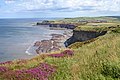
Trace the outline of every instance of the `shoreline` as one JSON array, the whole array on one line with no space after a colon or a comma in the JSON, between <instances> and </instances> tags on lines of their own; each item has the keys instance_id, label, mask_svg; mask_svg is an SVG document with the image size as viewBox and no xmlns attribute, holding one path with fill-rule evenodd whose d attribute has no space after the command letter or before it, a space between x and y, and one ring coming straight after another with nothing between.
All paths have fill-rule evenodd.
<instances>
[{"instance_id":1,"label":"shoreline","mask_svg":"<svg viewBox=\"0 0 120 80\"><path fill-rule=\"evenodd\" d=\"M68 32L73 30L65 28L60 28L56 27L55 29L55 27L41 26L35 26L31 25L31 27L28 27L30 25L26 25L19 28L23 29L21 28L25 27L25 30L27 26L28 29L29 28L28 30L27 28L27 30L31 35L31 32L35 31L33 32L35 32L34 34L36 35L32 35L30 37L27 32L27 35L25 34L25 36L28 36L31 38L26 39L27 37L22 39L24 39L24 40L28 40L24 42L24 41L23 42L22 40L23 44L20 43L22 42L18 40L19 42L16 43L18 44L16 47L16 44L12 43L14 47L10 47L8 53L7 51L3 54L6 54L1 57L1 61L0 62L12 61L20 59L31 59L35 57L36 56L37 56L36 54L30 55L26 54L26 50L32 46L33 46L36 41L47 40L53 39L52 38L52 36L49 36L54 33L59 35L60 34L64 35L65 33L63 32ZM64 45L64 41L66 40L57 42L57 44L59 44ZM44 31L44 34L43 35L40 33L41 32ZM29 31L30 28L31 29L33 28L34 29ZM23 32L22 30L20 31L24 33L24 31ZM18 38L16 39L14 40L20 39ZM37 30L34 30L35 28ZM40 32L38 32L39 29ZM22 38L20 36L21 40ZM21 25L23 25L22 23ZM16 34L15 37L16 38ZM24 35L20 35L22 36ZM12 55L14 56L11 56Z\"/></svg>"},{"instance_id":2,"label":"shoreline","mask_svg":"<svg viewBox=\"0 0 120 80\"><path fill-rule=\"evenodd\" d=\"M43 26L47 26L51 29L49 30L67 30L65 29L69 30L69 32L65 32L62 34L58 34L54 33L50 35L52 37L50 39L46 40L36 41L34 44L34 45L27 49L26 53L29 55L33 55L32 53L33 51L35 55L37 52L37 54L46 53L50 52L57 51L61 50L61 48L66 48L66 43L65 45L66 40L70 38L73 34L73 30L72 32L72 34L70 30L72 30L76 28L76 25L75 24L67 23L54 23L54 21L43 20L42 22L36 22L36 26L45 25ZM33 50L34 48L34 51Z\"/></svg>"},{"instance_id":3,"label":"shoreline","mask_svg":"<svg viewBox=\"0 0 120 80\"><path fill-rule=\"evenodd\" d=\"M53 33L55 34L50 34L51 38L46 40L39 40L41 41L38 40L33 42L33 45L29 47L26 51L27 54L30 55L34 55L43 53L43 54L47 53L51 53L52 52L61 50L62 48L66 48L65 44L64 44L66 40L72 36L72 34L73 34L71 29L70 28L68 32L68 28L63 34Z\"/></svg>"}]
</instances>

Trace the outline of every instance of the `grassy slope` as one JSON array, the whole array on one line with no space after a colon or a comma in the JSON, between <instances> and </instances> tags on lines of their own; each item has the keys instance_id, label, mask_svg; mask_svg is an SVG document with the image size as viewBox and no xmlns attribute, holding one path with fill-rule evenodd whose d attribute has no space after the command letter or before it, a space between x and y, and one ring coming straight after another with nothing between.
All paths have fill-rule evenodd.
<instances>
[{"instance_id":1,"label":"grassy slope","mask_svg":"<svg viewBox=\"0 0 120 80\"><path fill-rule=\"evenodd\" d=\"M10 64L1 65L1 66L5 66L10 68L12 70L28 69L34 67L36 67L39 63L44 62L57 66L57 71L54 75L49 78L49 80L116 80L114 79L118 80L120 79L119 74L120 76L120 32L119 34L120 30L119 28L111 32L111 31L105 35L103 36L101 36L94 41L88 44L82 45L81 47L79 46L76 47L78 48L73 48L77 46L75 45L73 44L71 48L74 50L74 56L70 57L60 58L56 58L46 57L46 55L41 55L34 58L30 60L25 60L18 62L20 61L14 61ZM91 28L83 28L88 30ZM78 42L77 45L82 44ZM3 78L2 80L4 80Z\"/></svg>"},{"instance_id":2,"label":"grassy slope","mask_svg":"<svg viewBox=\"0 0 120 80\"><path fill-rule=\"evenodd\" d=\"M58 71L53 78L50 78L50 80L90 80L88 79L93 80L119 80L120 78L117 77L120 76L120 34L120 30L119 28L115 29L111 29L114 30L112 33L110 28L109 30L107 27L111 26L115 26L119 24L120 24L120 21L119 23L117 19L116 21L118 22L114 23L111 21L114 21L114 18L109 18L107 17L110 21L110 23L102 24L100 24L100 26L96 28L96 26L91 26L91 24L90 24L79 26L75 29L78 30L91 30L100 31L107 30L109 31L106 35L98 37L96 40L97 41L90 41L91 43L83 45L83 43L79 42L72 44L72 47L71 47L74 51L75 55L73 57L67 58L56 59L50 58L46 58L45 61L51 64L58 66ZM74 21L81 19L81 18L76 18L74 19L66 19L64 20L69 22ZM96 19L104 19L100 17L101 18L95 18ZM87 18L82 18L82 19L82 20L85 19ZM76 47L77 46L74 44L80 45ZM89 18L90 20L94 18L92 18ZM84 45L81 47L79 46ZM106 18L106 17L104 18L105 20ZM97 24L99 24L98 22Z\"/></svg>"},{"instance_id":3,"label":"grassy slope","mask_svg":"<svg viewBox=\"0 0 120 80\"><path fill-rule=\"evenodd\" d=\"M114 79L116 78L112 75L120 75L120 72L117 73L118 72L116 71L120 71L120 34L118 33L110 33L100 37L95 41L89 44L84 45L81 47L77 49L74 49L75 55L73 57L69 58L54 59L52 58L46 58L45 61L51 64L54 64L58 66L58 71L55 76L51 80L83 80L88 80L88 79L92 80L96 80L98 79L103 80L107 79L106 80ZM104 74L105 69L106 69L106 66L109 66L108 70L106 70L108 73ZM113 67L113 70L111 70L112 69ZM113 72L117 72L115 73ZM117 80L117 78L115 79ZM110 70L109 69L110 67ZM120 80L120 77L119 78Z\"/></svg>"},{"instance_id":4,"label":"grassy slope","mask_svg":"<svg viewBox=\"0 0 120 80\"><path fill-rule=\"evenodd\" d=\"M104 17L105 16L101 17L81 17L71 18L67 18L60 20L56 20L56 22L64 21L65 22L69 22L67 23L72 22L78 22L80 19L80 21L83 20L93 21L94 20L107 20L109 22L116 22L120 20L119 16L118 18L116 17L106 17L108 16Z\"/></svg>"}]
</instances>

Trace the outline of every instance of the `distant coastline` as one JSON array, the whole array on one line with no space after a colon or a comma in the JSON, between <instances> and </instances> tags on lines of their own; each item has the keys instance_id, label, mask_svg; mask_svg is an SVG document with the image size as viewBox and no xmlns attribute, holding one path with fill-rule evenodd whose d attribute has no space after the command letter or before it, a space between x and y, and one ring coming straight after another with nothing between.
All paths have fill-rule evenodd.
<instances>
[{"instance_id":1,"label":"distant coastline","mask_svg":"<svg viewBox=\"0 0 120 80\"><path fill-rule=\"evenodd\" d=\"M74 27L75 29L75 26L71 24L54 24L48 23L49 21L47 23L42 23L44 22L46 21L44 21L41 23L36 22L38 23L36 23L36 27L47 26L51 29L49 30L57 30L55 31L60 30L64 30L66 31L62 34L57 33L59 34L56 33L50 34L51 38L46 40L43 40L39 41L39 40L35 42L34 43L30 48L28 48L26 52L29 54L32 54L32 50L33 50L32 48L34 48L34 54L38 53L36 54L38 54L51 52L56 51L62 50L60 49L65 48L65 44L64 44L66 40L70 38L72 35L72 31Z\"/></svg>"}]
</instances>

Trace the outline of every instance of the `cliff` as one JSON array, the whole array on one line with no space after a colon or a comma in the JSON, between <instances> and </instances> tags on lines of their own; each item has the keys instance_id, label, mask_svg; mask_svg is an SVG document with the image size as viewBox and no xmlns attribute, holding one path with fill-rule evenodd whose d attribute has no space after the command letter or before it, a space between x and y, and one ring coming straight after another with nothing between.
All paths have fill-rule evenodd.
<instances>
[{"instance_id":1,"label":"cliff","mask_svg":"<svg viewBox=\"0 0 120 80\"><path fill-rule=\"evenodd\" d=\"M107 31L98 32L94 31L87 31L79 30L81 31L77 30L73 30L73 36L66 40L64 44L65 44L66 48L67 47L73 43L77 42L81 42L89 40L95 38L99 36L105 35L107 32Z\"/></svg>"},{"instance_id":2,"label":"cliff","mask_svg":"<svg viewBox=\"0 0 120 80\"><path fill-rule=\"evenodd\" d=\"M50 27L61 28L74 29L77 27L76 24L66 23L62 22L56 23L53 21L49 21L43 20L45 21L39 22L36 23L37 27L39 25L46 25Z\"/></svg>"}]
</instances>

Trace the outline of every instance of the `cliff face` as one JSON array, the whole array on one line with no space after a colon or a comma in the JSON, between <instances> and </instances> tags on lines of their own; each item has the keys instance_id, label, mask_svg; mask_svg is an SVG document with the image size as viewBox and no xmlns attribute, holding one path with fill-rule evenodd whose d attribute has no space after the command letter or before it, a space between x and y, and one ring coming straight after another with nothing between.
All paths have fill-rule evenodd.
<instances>
[{"instance_id":1,"label":"cliff face","mask_svg":"<svg viewBox=\"0 0 120 80\"><path fill-rule=\"evenodd\" d=\"M68 24L60 23L56 24L58 23L44 23L46 22L42 23L44 22L40 23L39 22L35 24L38 25L48 25L50 27L63 28L72 29L76 28L76 25L72 24Z\"/></svg>"},{"instance_id":2,"label":"cliff face","mask_svg":"<svg viewBox=\"0 0 120 80\"><path fill-rule=\"evenodd\" d=\"M66 40L64 44L65 44L66 48L67 47L73 43L77 42L81 42L89 40L95 38L99 36L105 35L107 32L107 31L98 32L92 31L81 31L83 30L79 31L73 30L73 36Z\"/></svg>"}]
</instances>

